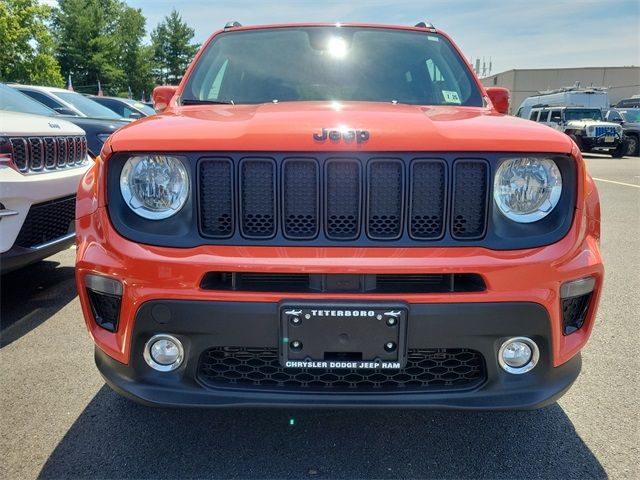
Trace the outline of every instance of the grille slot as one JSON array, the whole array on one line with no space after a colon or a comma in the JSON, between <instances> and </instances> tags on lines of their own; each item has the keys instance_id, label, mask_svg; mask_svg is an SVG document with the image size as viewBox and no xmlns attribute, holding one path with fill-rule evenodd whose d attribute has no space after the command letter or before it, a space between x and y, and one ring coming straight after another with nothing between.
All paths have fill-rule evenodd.
<instances>
[{"instance_id":1,"label":"grille slot","mask_svg":"<svg viewBox=\"0 0 640 480\"><path fill-rule=\"evenodd\" d=\"M347 240L357 238L360 233L360 219L362 190L361 168L358 160L329 160L326 167L326 185L325 189L326 203L326 234L328 238L339 240Z\"/></svg>"},{"instance_id":2,"label":"grille slot","mask_svg":"<svg viewBox=\"0 0 640 480\"><path fill-rule=\"evenodd\" d=\"M48 169L54 169L56 166L56 160L57 160L56 156L57 152L56 143L55 139L52 137L45 137L44 140L44 153L45 167Z\"/></svg>"},{"instance_id":3,"label":"grille slot","mask_svg":"<svg viewBox=\"0 0 640 480\"><path fill-rule=\"evenodd\" d=\"M237 347L215 347L204 352L200 359L198 370L198 378L208 387L287 390L292 391L364 391L375 392L471 389L481 385L486 377L483 357L478 351L464 349L409 349L406 367L396 370L328 369L281 368L277 349L265 347L261 348Z\"/></svg>"},{"instance_id":4,"label":"grille slot","mask_svg":"<svg viewBox=\"0 0 640 480\"><path fill-rule=\"evenodd\" d=\"M368 176L368 193L367 226L368 236L373 239L382 240L398 239L402 232L403 200L403 165L400 161L388 160L375 160L369 163Z\"/></svg>"},{"instance_id":5,"label":"grille slot","mask_svg":"<svg viewBox=\"0 0 640 480\"><path fill-rule=\"evenodd\" d=\"M268 159L245 159L240 163L241 179L241 226L243 235L248 238L271 238L276 234L275 203L275 193L276 185L275 162Z\"/></svg>"},{"instance_id":6,"label":"grille slot","mask_svg":"<svg viewBox=\"0 0 640 480\"><path fill-rule=\"evenodd\" d=\"M363 275L343 274L266 273L240 272L209 272L202 278L201 289L209 290L270 292L293 293L305 292L312 293L316 292L333 293L347 292L360 293L432 293L479 292L487 289L482 277L477 274L372 274Z\"/></svg>"},{"instance_id":7,"label":"grille slot","mask_svg":"<svg viewBox=\"0 0 640 480\"><path fill-rule=\"evenodd\" d=\"M34 171L38 171L44 169L44 150L42 138L34 137L29 138L30 160L30 169Z\"/></svg>"},{"instance_id":8,"label":"grille slot","mask_svg":"<svg viewBox=\"0 0 640 480\"><path fill-rule=\"evenodd\" d=\"M22 138L12 138L11 140L13 161L20 172L25 172L29 170L28 158L29 152L26 139Z\"/></svg>"},{"instance_id":9,"label":"grille slot","mask_svg":"<svg viewBox=\"0 0 640 480\"><path fill-rule=\"evenodd\" d=\"M201 208L200 219L203 234L218 238L229 238L234 232L233 213L233 165L230 159L221 158L219 159L206 159L201 162L199 170L199 189Z\"/></svg>"},{"instance_id":10,"label":"grille slot","mask_svg":"<svg viewBox=\"0 0 640 480\"><path fill-rule=\"evenodd\" d=\"M284 235L289 238L298 239L310 239L315 237L318 232L319 208L319 170L316 160L296 160L286 160L283 165L283 223Z\"/></svg>"},{"instance_id":11,"label":"grille slot","mask_svg":"<svg viewBox=\"0 0 640 480\"><path fill-rule=\"evenodd\" d=\"M58 239L74 232L75 205L75 196L65 198L38 204L32 205L16 240L16 245L27 248L38 246Z\"/></svg>"},{"instance_id":12,"label":"grille slot","mask_svg":"<svg viewBox=\"0 0 640 480\"><path fill-rule=\"evenodd\" d=\"M57 166L60 168L64 167L66 164L68 153L68 143L66 137L59 137L55 140L57 140Z\"/></svg>"},{"instance_id":13,"label":"grille slot","mask_svg":"<svg viewBox=\"0 0 640 480\"><path fill-rule=\"evenodd\" d=\"M415 160L411 166L411 193L410 216L410 235L417 239L437 239L442 237L444 233L444 220L447 188L446 163L441 160Z\"/></svg>"},{"instance_id":14,"label":"grille slot","mask_svg":"<svg viewBox=\"0 0 640 480\"><path fill-rule=\"evenodd\" d=\"M454 163L454 173L453 186L454 190L452 214L452 236L457 239L476 239L484 236L486 226L488 191L488 163L483 160L459 160Z\"/></svg>"},{"instance_id":15,"label":"grille slot","mask_svg":"<svg viewBox=\"0 0 640 480\"><path fill-rule=\"evenodd\" d=\"M66 165L68 166L72 166L75 162L76 157L77 153L76 151L77 145L74 138L72 137L67 137L67 158Z\"/></svg>"}]
</instances>

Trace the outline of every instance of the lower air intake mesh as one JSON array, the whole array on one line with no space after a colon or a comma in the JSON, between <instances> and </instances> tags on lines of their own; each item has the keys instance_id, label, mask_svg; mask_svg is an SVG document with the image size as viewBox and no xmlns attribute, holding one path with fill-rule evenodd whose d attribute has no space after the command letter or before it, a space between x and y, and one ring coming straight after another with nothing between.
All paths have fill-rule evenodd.
<instances>
[{"instance_id":1,"label":"lower air intake mesh","mask_svg":"<svg viewBox=\"0 0 640 480\"><path fill-rule=\"evenodd\" d=\"M217 347L208 350L201 356L198 368L198 378L209 387L219 387L253 389L266 389L290 391L341 391L350 392L361 391L378 392L468 389L476 387L483 383L486 376L483 357L478 351L464 349L409 349L406 368L391 370L329 369L284 368L279 364L278 352L276 348Z\"/></svg>"}]
</instances>

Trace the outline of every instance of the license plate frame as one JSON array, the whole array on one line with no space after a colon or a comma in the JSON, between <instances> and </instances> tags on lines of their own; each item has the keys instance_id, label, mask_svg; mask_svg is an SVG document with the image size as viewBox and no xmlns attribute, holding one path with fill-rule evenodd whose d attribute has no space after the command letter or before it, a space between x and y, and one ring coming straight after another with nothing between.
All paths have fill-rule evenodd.
<instances>
[{"instance_id":1,"label":"license plate frame","mask_svg":"<svg viewBox=\"0 0 640 480\"><path fill-rule=\"evenodd\" d=\"M607 143L613 143L615 140L615 136L611 135L605 135L604 138L604 142Z\"/></svg>"},{"instance_id":2,"label":"license plate frame","mask_svg":"<svg viewBox=\"0 0 640 480\"><path fill-rule=\"evenodd\" d=\"M332 369L368 369L372 370L399 369L406 365L407 345L407 327L409 310L406 304L390 303L379 304L370 303L312 302L285 302L279 308L280 324L280 339L279 358L283 368ZM293 349L296 340L302 344L300 349ZM396 345L392 351L386 348L389 342Z\"/></svg>"}]
</instances>

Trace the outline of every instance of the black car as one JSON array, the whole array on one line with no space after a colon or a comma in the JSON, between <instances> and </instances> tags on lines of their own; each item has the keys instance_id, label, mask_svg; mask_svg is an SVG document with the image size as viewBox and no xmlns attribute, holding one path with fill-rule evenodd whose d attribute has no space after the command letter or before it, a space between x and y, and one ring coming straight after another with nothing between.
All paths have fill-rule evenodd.
<instances>
[{"instance_id":1,"label":"black car","mask_svg":"<svg viewBox=\"0 0 640 480\"><path fill-rule=\"evenodd\" d=\"M633 156L640 156L639 145L640 147L640 108L618 108L614 109L610 109L606 112L605 119L610 122L618 123L623 127L623 131L627 141L627 150L626 155Z\"/></svg>"},{"instance_id":2,"label":"black car","mask_svg":"<svg viewBox=\"0 0 640 480\"><path fill-rule=\"evenodd\" d=\"M617 108L639 108L640 106L640 96L636 96L629 98L620 100L614 107Z\"/></svg>"},{"instance_id":3,"label":"black car","mask_svg":"<svg viewBox=\"0 0 640 480\"><path fill-rule=\"evenodd\" d=\"M114 132L121 127L128 124L128 121L122 120L73 116L71 115L62 115L50 108L33 99L13 88L0 83L0 110L14 111L62 118L78 126L84 130L86 135L88 151L91 157L95 158L99 153L105 140Z\"/></svg>"},{"instance_id":4,"label":"black car","mask_svg":"<svg viewBox=\"0 0 640 480\"><path fill-rule=\"evenodd\" d=\"M89 96L92 100L108 108L123 118L131 119L135 119L156 114L155 110L146 104L132 99L116 97L94 96Z\"/></svg>"}]
</instances>

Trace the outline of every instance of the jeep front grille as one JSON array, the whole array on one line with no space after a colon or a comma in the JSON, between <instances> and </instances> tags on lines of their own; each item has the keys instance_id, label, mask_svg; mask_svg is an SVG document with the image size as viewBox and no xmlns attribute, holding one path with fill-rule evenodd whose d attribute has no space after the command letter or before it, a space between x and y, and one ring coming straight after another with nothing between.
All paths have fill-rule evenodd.
<instances>
[{"instance_id":1,"label":"jeep front grille","mask_svg":"<svg viewBox=\"0 0 640 480\"><path fill-rule=\"evenodd\" d=\"M14 137L9 139L10 145L10 152L15 166L21 173L39 173L74 167L82 165L87 157L87 142L85 136L72 136L68 137L56 136L49 137Z\"/></svg>"},{"instance_id":2,"label":"jeep front grille","mask_svg":"<svg viewBox=\"0 0 640 480\"><path fill-rule=\"evenodd\" d=\"M248 240L279 239L284 242L299 242L310 241L381 243L402 239L418 244L441 239L447 231L454 240L475 240L483 237L486 229L489 195L489 163L482 159L461 159L449 164L442 159L354 158L347 156L322 159L305 156L292 156L281 161L269 157L251 156L236 160L226 157L200 159L198 173L200 229L203 236L216 239L228 239L235 235Z\"/></svg>"},{"instance_id":3,"label":"jeep front grille","mask_svg":"<svg viewBox=\"0 0 640 480\"><path fill-rule=\"evenodd\" d=\"M616 133L616 128L613 126L596 126L595 129L595 133L596 137L598 137L606 135L615 135Z\"/></svg>"}]
</instances>

